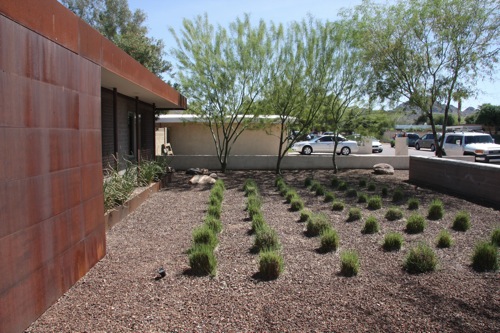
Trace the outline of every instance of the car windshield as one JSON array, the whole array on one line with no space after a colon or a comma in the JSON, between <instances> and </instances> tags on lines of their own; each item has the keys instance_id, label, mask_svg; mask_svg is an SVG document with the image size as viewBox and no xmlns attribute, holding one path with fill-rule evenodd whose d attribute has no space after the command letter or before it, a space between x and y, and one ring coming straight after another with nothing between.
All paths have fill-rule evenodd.
<instances>
[{"instance_id":1,"label":"car windshield","mask_svg":"<svg viewBox=\"0 0 500 333\"><path fill-rule=\"evenodd\" d=\"M478 143L493 143L493 140L491 136L489 135L479 135L475 136L465 136L465 144Z\"/></svg>"}]
</instances>

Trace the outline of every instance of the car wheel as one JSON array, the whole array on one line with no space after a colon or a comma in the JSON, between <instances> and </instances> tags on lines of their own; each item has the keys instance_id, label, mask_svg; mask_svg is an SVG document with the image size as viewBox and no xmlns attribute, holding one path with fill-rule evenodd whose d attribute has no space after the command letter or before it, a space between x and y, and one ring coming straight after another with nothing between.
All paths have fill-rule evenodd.
<instances>
[{"instance_id":1,"label":"car wheel","mask_svg":"<svg viewBox=\"0 0 500 333\"><path fill-rule=\"evenodd\" d=\"M435 151L435 147L434 144L431 144L430 149L433 153Z\"/></svg>"},{"instance_id":2,"label":"car wheel","mask_svg":"<svg viewBox=\"0 0 500 333\"><path fill-rule=\"evenodd\" d=\"M418 143L415 144L415 149L418 150L420 150L420 147Z\"/></svg>"},{"instance_id":3,"label":"car wheel","mask_svg":"<svg viewBox=\"0 0 500 333\"><path fill-rule=\"evenodd\" d=\"M306 155L310 155L312 152L312 147L308 146L305 146L304 148L303 146L302 153Z\"/></svg>"},{"instance_id":4,"label":"car wheel","mask_svg":"<svg viewBox=\"0 0 500 333\"><path fill-rule=\"evenodd\" d=\"M344 155L349 155L351 151L349 147L343 147L341 150L341 154Z\"/></svg>"}]
</instances>

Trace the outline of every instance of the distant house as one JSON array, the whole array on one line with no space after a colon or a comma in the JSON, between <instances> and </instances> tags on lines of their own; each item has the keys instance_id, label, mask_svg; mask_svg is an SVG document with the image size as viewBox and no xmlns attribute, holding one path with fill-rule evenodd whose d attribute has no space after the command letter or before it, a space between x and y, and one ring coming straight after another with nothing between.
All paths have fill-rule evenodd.
<instances>
[{"instance_id":1,"label":"distant house","mask_svg":"<svg viewBox=\"0 0 500 333\"><path fill-rule=\"evenodd\" d=\"M0 155L0 332L22 332L26 328L105 255L106 249L103 197L103 167L110 165L117 167L114 156L139 161L142 157L154 157L155 110L184 109L187 103L185 98L101 35L55 0L1 0L0 5Z\"/></svg>"}]
</instances>

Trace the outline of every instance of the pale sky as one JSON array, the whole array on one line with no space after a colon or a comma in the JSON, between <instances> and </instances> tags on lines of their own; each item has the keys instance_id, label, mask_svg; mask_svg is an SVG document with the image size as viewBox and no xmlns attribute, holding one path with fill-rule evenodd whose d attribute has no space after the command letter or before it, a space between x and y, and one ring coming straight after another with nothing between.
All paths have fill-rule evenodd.
<instances>
[{"instance_id":1,"label":"pale sky","mask_svg":"<svg viewBox=\"0 0 500 333\"><path fill-rule=\"evenodd\" d=\"M261 19L267 22L284 23L303 20L309 13L315 18L325 20L335 20L340 9L361 4L362 0L239 0L128 0L130 10L141 9L147 14L146 24L152 37L163 40L167 51L176 46L175 41L167 28L171 27L178 33L182 28L182 22L183 18L192 19L207 12L209 21L215 26L220 25L226 27L238 17L242 17L244 13L249 13L255 22ZM477 108L480 104L489 103L495 105L500 105L500 74L497 70L494 82L487 81L480 83L479 88L485 92L479 94L477 98L472 98L463 102L463 109L471 106ZM167 59L175 65L175 59L167 57ZM385 0L378 0L375 2L385 3Z\"/></svg>"}]
</instances>

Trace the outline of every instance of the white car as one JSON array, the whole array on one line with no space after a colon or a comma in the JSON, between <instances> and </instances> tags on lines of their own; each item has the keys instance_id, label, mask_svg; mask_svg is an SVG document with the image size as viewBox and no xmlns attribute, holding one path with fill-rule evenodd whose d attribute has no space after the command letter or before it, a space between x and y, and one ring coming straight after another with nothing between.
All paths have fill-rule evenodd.
<instances>
[{"instance_id":1,"label":"white car","mask_svg":"<svg viewBox=\"0 0 500 333\"><path fill-rule=\"evenodd\" d=\"M495 144L493 139L488 133L468 132L451 132L445 134L443 147L447 156L471 155L475 156L475 161L482 160L487 163L492 159L500 159L500 144Z\"/></svg>"},{"instance_id":2,"label":"white car","mask_svg":"<svg viewBox=\"0 0 500 333\"><path fill-rule=\"evenodd\" d=\"M378 140L377 139L373 139L372 142L372 153L381 153L383 150L382 143Z\"/></svg>"},{"instance_id":3,"label":"white car","mask_svg":"<svg viewBox=\"0 0 500 333\"><path fill-rule=\"evenodd\" d=\"M334 136L330 135L326 135L307 141L303 141L295 143L291 148L293 151L298 152L302 154L309 155L314 152L328 153L332 153L334 148ZM337 154L348 155L357 152L359 148L356 141L347 140L347 139L339 135L338 138Z\"/></svg>"}]
</instances>

